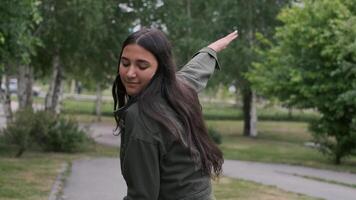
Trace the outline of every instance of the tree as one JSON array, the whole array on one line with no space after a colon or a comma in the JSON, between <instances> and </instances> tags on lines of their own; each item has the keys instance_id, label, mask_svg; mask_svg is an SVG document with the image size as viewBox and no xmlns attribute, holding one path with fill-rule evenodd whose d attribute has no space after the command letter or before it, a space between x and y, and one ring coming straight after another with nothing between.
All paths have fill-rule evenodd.
<instances>
[{"instance_id":1,"label":"tree","mask_svg":"<svg viewBox=\"0 0 356 200\"><path fill-rule=\"evenodd\" d=\"M39 15L38 8L39 1L35 0L12 0L14 1L4 0L0 6L1 15L0 28L0 56L1 78L5 75L5 91L0 92L4 103L5 113L7 121L11 121L12 116L11 105L10 107L11 101L8 88L9 76L15 74L17 70L21 72L22 66L28 66L31 60L30 57L35 53L34 48L40 44L39 38L33 34L36 26L41 20L41 16ZM27 106L31 106L31 97L24 99L26 95L22 86L27 84L22 84L24 79L19 78L19 91L18 95L20 100L20 108ZM30 90L32 90L31 86Z\"/></svg>"},{"instance_id":2,"label":"tree","mask_svg":"<svg viewBox=\"0 0 356 200\"><path fill-rule=\"evenodd\" d=\"M244 117L244 136L257 136L257 131L256 127L257 117L255 102L255 92L252 90L250 81L246 79L245 74L248 73L252 66L252 63L258 59L258 56L255 51L258 45L256 37L259 33L264 35L267 38L271 38L275 28L279 23L276 19L277 15L282 8L290 4L291 1L271 0L253 0L249 1L235 0L229 0L231 1L216 2L214 19L215 23L219 24L217 31L225 30L238 29L239 33L239 39L230 46L221 56L221 62L225 69L217 75L221 76L218 81L229 85L234 84L236 88L239 88L242 96L242 100Z\"/></svg>"},{"instance_id":3,"label":"tree","mask_svg":"<svg viewBox=\"0 0 356 200\"><path fill-rule=\"evenodd\" d=\"M116 75L117 71L118 58L121 44L124 38L128 35L129 29L132 25L132 19L128 18L129 13L116 6L115 1L92 1L88 0L84 2L87 5L81 5L86 8L81 11L82 17L81 23L84 25L82 30L83 32L79 46L81 47L73 56L73 65L79 66L70 70L70 76L84 84L85 87L91 89L96 89L96 114L100 122L101 115L102 93L102 88L106 87L111 84Z\"/></svg>"},{"instance_id":4,"label":"tree","mask_svg":"<svg viewBox=\"0 0 356 200\"><path fill-rule=\"evenodd\" d=\"M316 108L322 116L310 125L315 140L320 146L321 151L332 156L335 163L339 164L343 158L351 154L356 148L356 134L355 130L356 114L356 69L356 5L350 0L322 0L318 1L306 0L301 3L285 10L279 15L279 19L283 22L283 26L279 27L275 35L275 43L269 43L271 48L262 54L264 58L261 62L256 63L254 69L249 75L250 79L260 91L269 96L276 96L283 101L302 108Z\"/></svg>"},{"instance_id":5,"label":"tree","mask_svg":"<svg viewBox=\"0 0 356 200\"><path fill-rule=\"evenodd\" d=\"M204 22L213 20L214 14L213 1L209 0L187 0L179 1L169 0L164 2L164 4L158 11L163 30L165 30L174 47L173 49L178 66L182 66L191 58L194 53L205 45L208 45L212 38L215 38L214 32L217 28L216 23L210 24L204 23Z\"/></svg>"},{"instance_id":6,"label":"tree","mask_svg":"<svg viewBox=\"0 0 356 200\"><path fill-rule=\"evenodd\" d=\"M66 72L66 70L76 67L71 65L74 52L78 50L82 27L80 16L83 0L69 0L67 1L42 1L39 8L40 12L43 17L43 21L39 25L38 30L38 34L43 41L43 45L37 49L37 53L33 60L38 74L45 75L52 74L50 79L50 86L45 99L45 109L58 114L60 111L59 105L63 91L63 84ZM51 65L51 69L47 67Z\"/></svg>"},{"instance_id":7,"label":"tree","mask_svg":"<svg viewBox=\"0 0 356 200\"><path fill-rule=\"evenodd\" d=\"M220 2L209 0L195 0L194 3L190 0L179 1L169 0L163 2L162 6L156 9L157 13L149 15L151 19L155 19L162 28L168 33L169 37L172 41L178 65L184 64L198 48L208 44L212 38L218 38L232 30L238 28L240 33L239 41L234 44L220 55L224 68L222 72L217 74L221 77L212 82L216 85L220 85L215 82L222 82L226 84L235 84L241 89L243 96L243 107L245 123L244 132L248 136L257 134L256 128L257 117L253 99L254 95L249 82L243 75L250 69L252 62L256 60L256 56L254 49L256 44L255 40L255 36L257 32L263 33L267 37L271 37L275 27L278 23L275 18L280 9L291 1L271 0L238 1L234 0Z\"/></svg>"}]
</instances>

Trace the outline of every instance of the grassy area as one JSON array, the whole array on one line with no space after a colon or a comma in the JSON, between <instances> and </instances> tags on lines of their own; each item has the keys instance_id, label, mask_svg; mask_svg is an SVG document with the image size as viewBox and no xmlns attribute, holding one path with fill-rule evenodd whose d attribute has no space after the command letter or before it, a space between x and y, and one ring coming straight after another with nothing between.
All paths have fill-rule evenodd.
<instances>
[{"instance_id":1,"label":"grassy area","mask_svg":"<svg viewBox=\"0 0 356 200\"><path fill-rule=\"evenodd\" d=\"M227 177L223 177L216 181L213 182L213 188L216 199L221 200L257 200L255 199L262 200L308 200L317 199L297 194L283 191L275 187L263 185L248 181L232 179Z\"/></svg>"},{"instance_id":2,"label":"grassy area","mask_svg":"<svg viewBox=\"0 0 356 200\"><path fill-rule=\"evenodd\" d=\"M242 133L243 127L243 122L234 120L207 120L208 126L213 128L222 134L222 143L220 146L224 153L225 159L246 160L263 162L282 163L334 170L339 171L346 171L356 173L356 156L346 158L341 165L335 165L324 155L315 149L308 147L306 147L304 143L312 140L311 134L308 130L308 123L302 122L270 121L258 121L258 129L259 133L257 138L252 138L244 137ZM69 115L80 121L86 123L90 123L95 121L97 117L90 115ZM111 117L102 117L102 123L114 125L116 121Z\"/></svg>"},{"instance_id":3,"label":"grassy area","mask_svg":"<svg viewBox=\"0 0 356 200\"><path fill-rule=\"evenodd\" d=\"M18 200L22 199L31 200L44 200L48 198L52 185L63 163L70 163L76 159L102 156L111 157L118 157L118 149L116 148L93 144L89 151L75 154L49 153L45 153L29 151L24 154L22 158L13 158L14 151L10 148L4 146L0 146L0 186L0 200ZM304 196L283 191L274 187L266 186L252 182L223 177L213 183L213 187L216 198L220 200L239 199L285 199L300 200L313 199Z\"/></svg>"},{"instance_id":4,"label":"grassy area","mask_svg":"<svg viewBox=\"0 0 356 200\"><path fill-rule=\"evenodd\" d=\"M309 110L307 111L295 109L292 111L291 116L287 109L278 107L258 107L257 110L259 120L263 121L267 120L278 121L309 121L318 117L317 113ZM243 116L242 109L230 105L225 105L219 106L212 104L203 104L203 110L205 119L210 120L242 120Z\"/></svg>"},{"instance_id":5,"label":"grassy area","mask_svg":"<svg viewBox=\"0 0 356 200\"><path fill-rule=\"evenodd\" d=\"M256 161L263 162L282 163L334 170L339 171L346 171L356 173L356 156L352 156L345 159L341 165L335 165L324 155L315 149L305 146L304 143L312 140L311 134L308 130L308 123L302 122L268 121L258 121L258 129L259 133L257 138L252 138L244 137L242 133L243 127L243 121L227 120L206 120L208 126L213 128L222 134L222 143L220 146L224 153L225 159L230 159ZM95 121L97 117L90 115L68 115L82 122L86 123L90 123ZM111 117L102 117L102 123L114 125L116 121Z\"/></svg>"},{"instance_id":6,"label":"grassy area","mask_svg":"<svg viewBox=\"0 0 356 200\"><path fill-rule=\"evenodd\" d=\"M287 121L308 121L317 117L318 116L316 112L310 111L294 110L291 116L289 116L288 110L280 108L274 107L267 108L258 108L258 115L260 120ZM209 104L203 104L203 110L205 119L210 120L239 120L243 119L242 109L231 106L220 106ZM69 114L95 114L95 101L79 101L72 99L66 99L63 103L64 109L64 113ZM108 116L112 116L113 110L113 101L104 101L102 107L102 111L103 115Z\"/></svg>"},{"instance_id":7,"label":"grassy area","mask_svg":"<svg viewBox=\"0 0 356 200\"><path fill-rule=\"evenodd\" d=\"M80 101L72 99L67 99L63 102L64 112L64 113L71 114L95 114L95 102L93 101ZM102 111L103 115L110 116L112 115L113 111L113 102L109 101L111 102L104 101L102 107Z\"/></svg>"},{"instance_id":8,"label":"grassy area","mask_svg":"<svg viewBox=\"0 0 356 200\"><path fill-rule=\"evenodd\" d=\"M13 158L13 151L7 147L0 147L0 200L44 200L48 199L51 187L63 163L71 163L73 160L78 159L101 156L112 157L118 157L118 152L117 148L108 147L93 144L90 150L86 152L74 154L48 153L35 152L31 151L25 153L21 159ZM266 186L252 182L223 177L213 183L213 187L216 198L220 200L241 199L275 199L280 200L284 199L303 200L314 199L305 196L283 191L274 187Z\"/></svg>"},{"instance_id":9,"label":"grassy area","mask_svg":"<svg viewBox=\"0 0 356 200\"><path fill-rule=\"evenodd\" d=\"M53 183L56 178L63 163L69 163L73 160L86 157L94 157L103 156L118 157L118 149L92 144L90 150L86 152L74 154L48 153L35 152L31 151L25 152L22 158L14 158L15 151L7 146L0 146L0 200L47 200Z\"/></svg>"},{"instance_id":10,"label":"grassy area","mask_svg":"<svg viewBox=\"0 0 356 200\"><path fill-rule=\"evenodd\" d=\"M238 119L242 116L239 110L228 107L217 108L213 106L206 106L204 110L206 117L211 113L215 116L229 116L218 120L207 120L207 124L222 134L223 138L223 142L220 146L224 153L225 159L233 159L301 165L356 173L356 156L350 157L344 161L342 165L337 166L332 164L327 158L316 150L304 146L304 143L312 139L305 122L297 122L279 121L276 119L284 119L288 113L277 109L259 110L259 115L266 116L281 113L282 118L274 118L273 121L259 121L258 126L259 134L257 138L247 138L242 135L243 124L241 120L228 120L229 118ZM7 148L3 148L0 143L0 185L5 187L0 187L0 199L4 200L17 199L47 199L51 185L55 178L62 163L85 157L106 156L118 156L117 149L105 147L98 145L93 145L90 151L77 154L50 154L35 152L26 152L23 158L19 159L12 158L13 152ZM261 185L256 183L226 178L222 178L219 183L214 183L214 188L217 199L309 199L306 197L281 191L275 188ZM65 113L68 117L72 117L83 123L90 123L96 120L95 116L91 115L94 111L94 102L80 102L72 100L66 100L64 103ZM105 123L113 124L115 123L112 117L112 103L108 102L104 104L104 111L107 115L101 119ZM315 113L301 113L302 119L308 119L307 115L315 116ZM22 188L20 192L17 188ZM212 116L211 119L217 119Z\"/></svg>"},{"instance_id":11,"label":"grassy area","mask_svg":"<svg viewBox=\"0 0 356 200\"><path fill-rule=\"evenodd\" d=\"M316 150L305 146L304 143L311 140L311 135L308 131L307 127L307 123L297 122L270 122L266 121L258 123L259 136L256 138L249 138L242 135L243 124L242 121L215 121L207 121L209 127L213 127L223 135L223 141L220 147L224 153L225 159L230 159L256 161L264 162L283 163L329 169L339 171L347 171L356 173L356 156L345 159L342 165L335 165L326 157Z\"/></svg>"}]
</instances>

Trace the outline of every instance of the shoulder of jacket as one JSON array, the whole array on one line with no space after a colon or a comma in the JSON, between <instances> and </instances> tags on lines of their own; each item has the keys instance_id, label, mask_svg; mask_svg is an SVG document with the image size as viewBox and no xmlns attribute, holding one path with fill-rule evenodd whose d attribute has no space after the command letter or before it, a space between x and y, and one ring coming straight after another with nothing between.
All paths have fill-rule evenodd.
<instances>
[{"instance_id":1,"label":"shoulder of jacket","mask_svg":"<svg viewBox=\"0 0 356 200\"><path fill-rule=\"evenodd\" d=\"M125 132L128 132L130 135L130 137L136 139L151 143L157 143L162 142L160 137L160 131L159 127L158 122L155 121L145 116L141 113L140 112L138 107L138 103L133 103L127 110L125 116Z\"/></svg>"}]
</instances>

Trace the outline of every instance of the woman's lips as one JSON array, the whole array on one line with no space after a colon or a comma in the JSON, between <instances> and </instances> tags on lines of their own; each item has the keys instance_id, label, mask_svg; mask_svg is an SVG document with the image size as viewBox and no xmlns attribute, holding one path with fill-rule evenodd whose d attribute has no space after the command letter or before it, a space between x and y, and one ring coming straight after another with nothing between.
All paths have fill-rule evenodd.
<instances>
[{"instance_id":1,"label":"woman's lips","mask_svg":"<svg viewBox=\"0 0 356 200\"><path fill-rule=\"evenodd\" d=\"M130 87L135 87L136 86L140 84L137 82L126 82L126 85Z\"/></svg>"}]
</instances>

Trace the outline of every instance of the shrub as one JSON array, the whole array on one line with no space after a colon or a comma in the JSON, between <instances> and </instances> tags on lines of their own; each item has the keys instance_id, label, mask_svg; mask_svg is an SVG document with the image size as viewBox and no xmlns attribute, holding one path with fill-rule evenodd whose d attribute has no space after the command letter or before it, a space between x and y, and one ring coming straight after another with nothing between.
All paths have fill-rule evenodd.
<instances>
[{"instance_id":1,"label":"shrub","mask_svg":"<svg viewBox=\"0 0 356 200\"><path fill-rule=\"evenodd\" d=\"M20 157L24 152L35 144L45 151L64 152L74 152L79 151L84 148L89 140L86 134L82 131L80 129L77 122L57 116L45 111L34 112L28 108L15 113L14 119L3 132L4 134L4 138L7 144L18 146L18 152L16 153L16 157Z\"/></svg>"},{"instance_id":2,"label":"shrub","mask_svg":"<svg viewBox=\"0 0 356 200\"><path fill-rule=\"evenodd\" d=\"M340 164L342 159L354 154L356 151L356 116L352 119L347 119L335 120L335 117L329 118L323 116L320 120L311 123L310 128L312 131L313 137L316 143L320 144L320 151L328 156L332 158L335 164Z\"/></svg>"},{"instance_id":3,"label":"shrub","mask_svg":"<svg viewBox=\"0 0 356 200\"><path fill-rule=\"evenodd\" d=\"M4 138L5 142L8 144L15 145L18 149L18 150L15 156L19 157L31 146L33 142L33 138L31 136L33 121L33 114L32 110L28 109L24 110L22 110L15 113L13 121L9 123L5 129L3 130Z\"/></svg>"},{"instance_id":4,"label":"shrub","mask_svg":"<svg viewBox=\"0 0 356 200\"><path fill-rule=\"evenodd\" d=\"M220 144L222 143L221 134L214 129L212 128L208 128L208 133L210 137L216 144Z\"/></svg>"},{"instance_id":5,"label":"shrub","mask_svg":"<svg viewBox=\"0 0 356 200\"><path fill-rule=\"evenodd\" d=\"M47 151L62 152L74 152L82 150L86 145L89 141L87 135L82 131L80 129L77 123L74 121L62 118L59 118L55 124L49 128L48 132L42 135L41 140L39 143L43 150Z\"/></svg>"}]
</instances>

